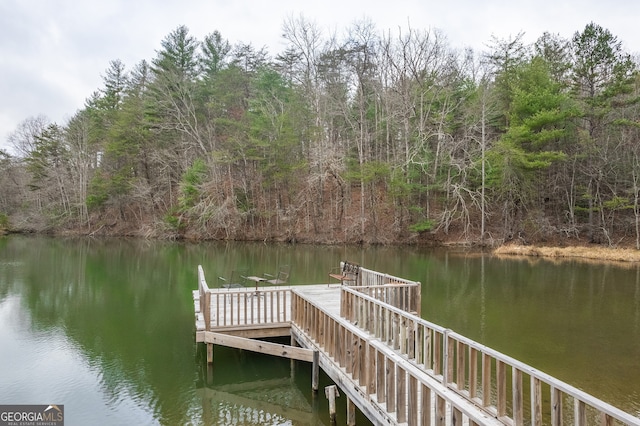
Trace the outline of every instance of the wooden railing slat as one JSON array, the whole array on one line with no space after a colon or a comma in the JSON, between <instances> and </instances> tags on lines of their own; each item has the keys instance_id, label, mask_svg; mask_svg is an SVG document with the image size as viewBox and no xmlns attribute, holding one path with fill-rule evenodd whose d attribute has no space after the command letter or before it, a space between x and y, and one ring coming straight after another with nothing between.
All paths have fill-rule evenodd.
<instances>
[{"instance_id":1,"label":"wooden railing slat","mask_svg":"<svg viewBox=\"0 0 640 426\"><path fill-rule=\"evenodd\" d=\"M522 371L514 368L512 371L512 409L513 413L512 415L513 421L516 426L520 426L524 425L524 406L523 397L524 399L523 390L523 376Z\"/></svg>"}]
</instances>

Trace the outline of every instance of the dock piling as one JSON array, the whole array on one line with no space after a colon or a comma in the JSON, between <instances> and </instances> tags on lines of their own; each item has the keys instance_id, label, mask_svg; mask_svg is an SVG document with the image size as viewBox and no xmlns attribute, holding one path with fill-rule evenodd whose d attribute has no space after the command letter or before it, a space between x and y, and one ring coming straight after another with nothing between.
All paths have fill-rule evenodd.
<instances>
[{"instance_id":1,"label":"dock piling","mask_svg":"<svg viewBox=\"0 0 640 426\"><path fill-rule=\"evenodd\" d=\"M325 395L329 402L329 411L330 421L332 425L336 425L336 408L335 399L340 396L336 385L330 385L325 387Z\"/></svg>"},{"instance_id":2,"label":"dock piling","mask_svg":"<svg viewBox=\"0 0 640 426\"><path fill-rule=\"evenodd\" d=\"M212 343L208 343L206 344L207 350L207 364L212 364L213 362L213 354L214 350L213 345Z\"/></svg>"},{"instance_id":3,"label":"dock piling","mask_svg":"<svg viewBox=\"0 0 640 426\"><path fill-rule=\"evenodd\" d=\"M312 371L312 389L314 393L317 393L319 385L319 350L318 352L317 350L313 352Z\"/></svg>"}]
</instances>

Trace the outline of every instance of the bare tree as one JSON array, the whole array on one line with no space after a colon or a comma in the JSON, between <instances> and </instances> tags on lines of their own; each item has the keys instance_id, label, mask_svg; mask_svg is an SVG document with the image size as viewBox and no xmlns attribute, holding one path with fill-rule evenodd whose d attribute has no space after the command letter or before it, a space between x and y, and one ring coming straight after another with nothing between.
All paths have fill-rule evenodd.
<instances>
[{"instance_id":1,"label":"bare tree","mask_svg":"<svg viewBox=\"0 0 640 426\"><path fill-rule=\"evenodd\" d=\"M41 136L44 131L50 123L49 119L43 115L38 115L40 116L31 117L24 120L17 126L16 130L11 133L8 138L8 143L13 149L16 155L21 158L26 158L36 149L38 136Z\"/></svg>"},{"instance_id":2,"label":"bare tree","mask_svg":"<svg viewBox=\"0 0 640 426\"><path fill-rule=\"evenodd\" d=\"M96 154L90 146L90 140L89 136L90 124L88 117L84 113L79 113L69 121L65 136L69 152L68 163L69 172L73 197L72 201L77 210L81 223L88 224L89 220L87 205L87 198L89 181L91 177L91 165L95 163Z\"/></svg>"}]
</instances>

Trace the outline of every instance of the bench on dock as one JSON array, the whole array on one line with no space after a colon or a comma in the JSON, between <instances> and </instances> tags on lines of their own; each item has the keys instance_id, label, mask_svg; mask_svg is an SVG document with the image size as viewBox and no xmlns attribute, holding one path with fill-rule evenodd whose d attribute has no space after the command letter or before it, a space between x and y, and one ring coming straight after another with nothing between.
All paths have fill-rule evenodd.
<instances>
[{"instance_id":1,"label":"bench on dock","mask_svg":"<svg viewBox=\"0 0 640 426\"><path fill-rule=\"evenodd\" d=\"M345 262L341 262L341 268L329 273L329 276L340 281L342 285L348 282L354 283L352 285L357 285L360 272L360 267L358 264L347 261L343 261Z\"/></svg>"}]
</instances>

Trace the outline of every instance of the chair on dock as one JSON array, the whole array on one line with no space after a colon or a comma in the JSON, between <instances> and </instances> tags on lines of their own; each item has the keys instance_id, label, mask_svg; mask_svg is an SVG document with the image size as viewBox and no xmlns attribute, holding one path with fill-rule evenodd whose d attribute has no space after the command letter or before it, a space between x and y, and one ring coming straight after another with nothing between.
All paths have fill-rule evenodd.
<instances>
[{"instance_id":1,"label":"chair on dock","mask_svg":"<svg viewBox=\"0 0 640 426\"><path fill-rule=\"evenodd\" d=\"M286 284L289 278L290 272L290 265L284 265L279 268L277 274L273 275L266 273L264 275L269 278L264 280L264 281L272 285L279 285Z\"/></svg>"},{"instance_id":2,"label":"chair on dock","mask_svg":"<svg viewBox=\"0 0 640 426\"><path fill-rule=\"evenodd\" d=\"M329 273L329 276L340 281L343 285L346 283L353 283L350 285L357 285L359 276L360 268L358 264L351 262L347 261L343 261L341 268L336 268Z\"/></svg>"},{"instance_id":3,"label":"chair on dock","mask_svg":"<svg viewBox=\"0 0 640 426\"><path fill-rule=\"evenodd\" d=\"M219 283L221 283L220 287L229 289L236 288L242 288L246 287L247 281L246 274L247 276L247 269L238 269L236 270L232 270L231 275L229 279L219 276L218 279Z\"/></svg>"}]
</instances>

